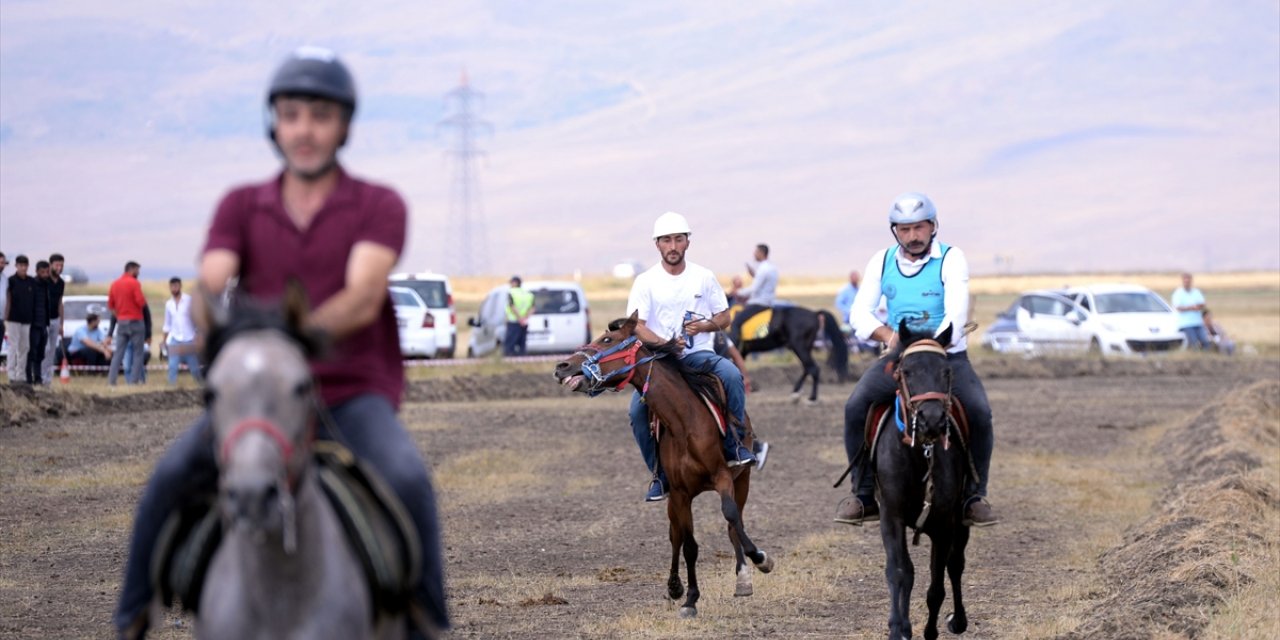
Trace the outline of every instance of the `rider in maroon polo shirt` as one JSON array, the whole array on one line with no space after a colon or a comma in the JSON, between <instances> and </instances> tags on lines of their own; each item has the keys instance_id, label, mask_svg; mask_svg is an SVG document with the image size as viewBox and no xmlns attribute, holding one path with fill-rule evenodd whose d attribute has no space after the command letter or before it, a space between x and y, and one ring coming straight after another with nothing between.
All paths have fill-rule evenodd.
<instances>
[{"instance_id":1,"label":"rider in maroon polo shirt","mask_svg":"<svg viewBox=\"0 0 1280 640\"><path fill-rule=\"evenodd\" d=\"M232 278L238 278L238 290L258 299L280 298L289 279L300 280L315 308L309 322L330 336L334 345L325 360L312 362L312 372L345 445L380 472L405 505L421 536L424 565L416 599L437 629L448 628L435 500L425 462L396 415L405 382L394 310L387 295L387 279L404 245L407 213L404 203L393 190L351 177L337 164L336 153L346 140L356 104L355 84L346 68L328 51L304 47L287 59L273 78L267 99L272 118L268 132L285 164L284 172L268 182L237 188L224 197L215 214L200 262L200 283L214 294L223 292ZM208 417L203 415L162 457L140 501L115 624L123 637L142 637L148 626L147 607L153 595L148 575L153 549L165 517L188 497L216 489L217 471Z\"/></svg>"}]
</instances>

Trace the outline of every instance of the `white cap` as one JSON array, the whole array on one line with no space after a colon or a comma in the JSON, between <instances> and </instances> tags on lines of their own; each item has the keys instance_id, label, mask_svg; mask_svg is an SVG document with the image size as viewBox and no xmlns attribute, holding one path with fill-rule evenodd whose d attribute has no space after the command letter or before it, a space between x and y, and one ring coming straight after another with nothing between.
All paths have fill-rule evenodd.
<instances>
[{"instance_id":1,"label":"white cap","mask_svg":"<svg viewBox=\"0 0 1280 640\"><path fill-rule=\"evenodd\" d=\"M691 235L691 231L688 223L684 217L678 213L669 211L660 215L654 224L653 233L653 239L668 235L682 234Z\"/></svg>"}]
</instances>

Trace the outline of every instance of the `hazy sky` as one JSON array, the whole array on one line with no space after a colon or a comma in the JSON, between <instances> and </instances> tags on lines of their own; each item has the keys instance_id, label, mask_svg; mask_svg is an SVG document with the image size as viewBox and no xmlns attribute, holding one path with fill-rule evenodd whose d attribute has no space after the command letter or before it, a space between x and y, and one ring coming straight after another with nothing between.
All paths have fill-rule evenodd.
<instances>
[{"instance_id":1,"label":"hazy sky","mask_svg":"<svg viewBox=\"0 0 1280 640\"><path fill-rule=\"evenodd\" d=\"M342 156L349 171L397 187L411 205L410 243L402 267L448 271L449 173L438 123L463 69L486 98L481 116L493 124L480 174L490 274L603 272L620 260L655 261L651 223L664 210L682 211L695 229L689 257L724 274L741 270L755 242L769 242L782 273L834 274L863 266L874 251L891 243L885 216L894 195L923 190L939 204L942 238L965 249L975 272L1280 268L1280 3L1269 1L897 2L294 2L0 1L0 252L44 256L56 249L97 277L112 276L131 258L144 264L144 278L190 273L214 204L230 186L269 177L279 165L263 136L263 98L268 77L287 52L302 43L333 47L353 69L361 96L352 141Z\"/></svg>"}]
</instances>

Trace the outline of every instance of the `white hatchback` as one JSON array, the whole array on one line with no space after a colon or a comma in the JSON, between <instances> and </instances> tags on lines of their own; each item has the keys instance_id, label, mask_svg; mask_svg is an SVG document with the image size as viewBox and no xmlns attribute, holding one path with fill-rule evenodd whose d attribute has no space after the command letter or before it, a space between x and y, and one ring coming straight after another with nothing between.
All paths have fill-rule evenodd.
<instances>
[{"instance_id":1,"label":"white hatchback","mask_svg":"<svg viewBox=\"0 0 1280 640\"><path fill-rule=\"evenodd\" d=\"M590 314L586 296L580 285L570 281L529 281L523 287L534 295L534 309L527 326L526 354L568 353L591 341ZM507 304L509 286L501 285L491 290L481 304L478 316L467 319L472 329L468 349L468 357L482 357L498 349L505 337Z\"/></svg>"},{"instance_id":2,"label":"white hatchback","mask_svg":"<svg viewBox=\"0 0 1280 640\"><path fill-rule=\"evenodd\" d=\"M453 358L456 351L456 333L457 318L450 280L446 275L430 272L398 273L390 276L389 286L412 289L419 297L433 316L436 351L427 357Z\"/></svg>"},{"instance_id":3,"label":"white hatchback","mask_svg":"<svg viewBox=\"0 0 1280 640\"><path fill-rule=\"evenodd\" d=\"M1099 284L1058 290L1035 291L1022 294L1015 308L1018 337L1035 351L1092 351L1105 356L1164 352L1183 348L1186 339L1179 330L1177 314L1163 299L1145 287L1125 284Z\"/></svg>"}]
</instances>

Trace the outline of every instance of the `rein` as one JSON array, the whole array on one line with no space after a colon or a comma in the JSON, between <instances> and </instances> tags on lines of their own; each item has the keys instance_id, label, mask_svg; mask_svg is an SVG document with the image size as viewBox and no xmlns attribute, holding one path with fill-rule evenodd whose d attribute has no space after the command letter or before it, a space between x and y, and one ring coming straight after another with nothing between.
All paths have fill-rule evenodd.
<instances>
[{"instance_id":1,"label":"rein","mask_svg":"<svg viewBox=\"0 0 1280 640\"><path fill-rule=\"evenodd\" d=\"M933 391L913 395L907 385L906 378L895 371L899 384L898 396L900 401L899 405L905 405L910 425L910 435L903 435L902 442L911 448L915 448L918 426L920 405L927 401L941 401L947 423L942 438L943 450L949 449L951 431L955 426L951 415L952 403L950 387L945 392ZM933 450L936 442L921 443L922 452L927 462L927 470L923 481L925 485L923 506L914 527L916 531L913 540L913 545L918 545L921 531L927 520L931 510L933 494L934 463L936 458ZM931 340L922 340L909 346L899 357L899 363L909 355L920 353L934 353L946 357L947 352L938 342Z\"/></svg>"},{"instance_id":2,"label":"rein","mask_svg":"<svg viewBox=\"0 0 1280 640\"><path fill-rule=\"evenodd\" d=\"M638 367L650 362L649 370L642 393L647 392L648 384L652 370L652 361L661 358L666 354L649 355L638 359L638 352L643 345L636 336L632 335L616 345L603 351L589 344L581 347L577 353L586 357L580 369L589 382L588 396L593 397L609 390L616 392L623 390L632 380ZM606 374L601 371L600 364L622 359L626 366ZM621 376L626 376L619 382L610 388L611 381ZM596 353L588 354L586 350L591 350Z\"/></svg>"}]
</instances>

